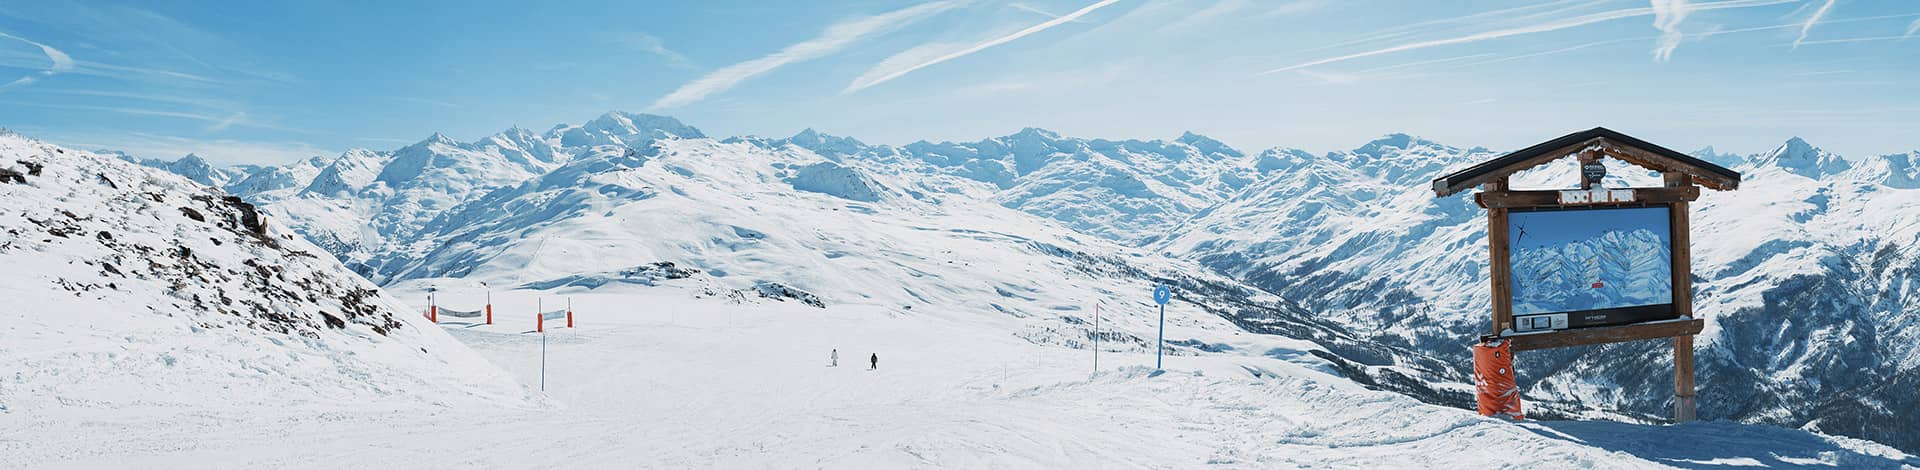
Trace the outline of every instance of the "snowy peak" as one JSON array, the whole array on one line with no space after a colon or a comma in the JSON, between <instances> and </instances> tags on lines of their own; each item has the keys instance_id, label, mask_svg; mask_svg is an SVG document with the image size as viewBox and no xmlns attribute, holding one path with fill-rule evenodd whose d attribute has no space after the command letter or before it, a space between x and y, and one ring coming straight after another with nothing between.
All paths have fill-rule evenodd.
<instances>
[{"instance_id":1,"label":"snowy peak","mask_svg":"<svg viewBox=\"0 0 1920 470\"><path fill-rule=\"evenodd\" d=\"M1819 179L1825 176L1840 174L1849 170L1852 165L1843 158L1815 147L1798 137L1793 137L1772 151L1756 158L1756 165L1763 167L1778 167L1788 172L1814 179Z\"/></svg>"},{"instance_id":2,"label":"snowy peak","mask_svg":"<svg viewBox=\"0 0 1920 470\"><path fill-rule=\"evenodd\" d=\"M144 166L161 169L187 178L201 184L216 187L223 187L241 178L240 171L218 168L214 167L197 154L191 153L171 162L158 159L136 159L130 155L123 152L115 152L116 157L124 161L133 162Z\"/></svg>"},{"instance_id":3,"label":"snowy peak","mask_svg":"<svg viewBox=\"0 0 1920 470\"><path fill-rule=\"evenodd\" d=\"M0 174L19 175L0 184L0 263L0 296L9 299L9 309L0 309L0 323L33 327L0 329L0 356L32 351L32 362L0 361L0 375L13 378L0 392L0 414L28 422L46 422L35 414L74 410L162 417L214 403L222 412L313 403L350 408L396 403L510 405L525 399L520 388L501 372L319 249L237 197L162 171L87 152L79 152L0 133Z\"/></svg>"},{"instance_id":4,"label":"snowy peak","mask_svg":"<svg viewBox=\"0 0 1920 470\"><path fill-rule=\"evenodd\" d=\"M1720 153L1712 146L1708 146L1688 153L1690 156L1728 168L1733 168L1746 163L1746 159L1737 154L1725 153Z\"/></svg>"},{"instance_id":5,"label":"snowy peak","mask_svg":"<svg viewBox=\"0 0 1920 470\"><path fill-rule=\"evenodd\" d=\"M1370 174L1396 184L1423 182L1448 167L1473 160L1470 155L1485 154L1487 150L1479 148L1464 150L1403 133L1394 133L1371 141L1351 151L1329 153L1326 158L1345 165L1364 174Z\"/></svg>"},{"instance_id":6,"label":"snowy peak","mask_svg":"<svg viewBox=\"0 0 1920 470\"><path fill-rule=\"evenodd\" d=\"M1391 159L1405 156L1409 154L1435 154L1458 153L1459 149L1440 144L1436 142L1404 133L1392 133L1370 141L1346 154L1366 160L1385 159Z\"/></svg>"},{"instance_id":7,"label":"snowy peak","mask_svg":"<svg viewBox=\"0 0 1920 470\"><path fill-rule=\"evenodd\" d=\"M785 179L797 190L821 193L859 202L875 202L880 200L884 187L860 170L829 161L816 163L795 168L791 176Z\"/></svg>"},{"instance_id":8,"label":"snowy peak","mask_svg":"<svg viewBox=\"0 0 1920 470\"><path fill-rule=\"evenodd\" d=\"M868 148L866 144L854 138L830 135L818 132L814 129L808 128L786 139L787 143L810 150L818 154L831 158L856 154Z\"/></svg>"},{"instance_id":9,"label":"snowy peak","mask_svg":"<svg viewBox=\"0 0 1920 470\"><path fill-rule=\"evenodd\" d=\"M302 192L332 196L347 196L361 188L373 183L377 177L385 158L378 153L363 149L354 149L346 152L328 164Z\"/></svg>"},{"instance_id":10,"label":"snowy peak","mask_svg":"<svg viewBox=\"0 0 1920 470\"><path fill-rule=\"evenodd\" d=\"M447 145L452 146L458 145L458 142L442 133L435 131L432 135L420 142L415 144L415 146Z\"/></svg>"},{"instance_id":11,"label":"snowy peak","mask_svg":"<svg viewBox=\"0 0 1920 470\"><path fill-rule=\"evenodd\" d=\"M281 166L265 166L254 169L226 188L229 193L246 196L253 198L266 193L303 188L325 167L330 164L330 160L318 155L304 160Z\"/></svg>"},{"instance_id":12,"label":"snowy peak","mask_svg":"<svg viewBox=\"0 0 1920 470\"><path fill-rule=\"evenodd\" d=\"M1906 153L1883 155L1861 160L1849 173L1863 181L1879 183L1890 187L1904 189L1920 189L1920 150Z\"/></svg>"},{"instance_id":13,"label":"snowy peak","mask_svg":"<svg viewBox=\"0 0 1920 470\"><path fill-rule=\"evenodd\" d=\"M565 162L570 158L570 154L560 149L555 141L529 130L516 126L473 143L469 147L476 150L499 154L511 163L534 172L545 171Z\"/></svg>"},{"instance_id":14,"label":"snowy peak","mask_svg":"<svg viewBox=\"0 0 1920 470\"><path fill-rule=\"evenodd\" d=\"M655 140L666 138L706 138L702 132L671 117L647 114L611 111L578 127L564 126L556 127L550 136L559 138L560 145L568 147L588 147L602 145L614 145L632 147L643 147Z\"/></svg>"},{"instance_id":15,"label":"snowy peak","mask_svg":"<svg viewBox=\"0 0 1920 470\"><path fill-rule=\"evenodd\" d=\"M1215 139L1189 131L1184 133L1174 141L1194 148L1202 154L1209 155L1220 155L1234 157L1245 157L1243 153Z\"/></svg>"},{"instance_id":16,"label":"snowy peak","mask_svg":"<svg viewBox=\"0 0 1920 470\"><path fill-rule=\"evenodd\" d=\"M1293 149L1273 148L1262 152L1255 160L1255 169L1262 174L1291 171L1308 165L1317 157L1303 150Z\"/></svg>"}]
</instances>

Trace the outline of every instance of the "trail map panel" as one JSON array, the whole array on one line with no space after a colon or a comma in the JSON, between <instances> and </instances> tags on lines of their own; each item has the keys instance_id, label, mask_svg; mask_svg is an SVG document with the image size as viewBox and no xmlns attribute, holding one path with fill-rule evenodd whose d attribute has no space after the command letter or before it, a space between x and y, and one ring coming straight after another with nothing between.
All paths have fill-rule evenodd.
<instances>
[{"instance_id":1,"label":"trail map panel","mask_svg":"<svg viewBox=\"0 0 1920 470\"><path fill-rule=\"evenodd\" d=\"M1668 207L1517 210L1510 213L1508 234L1513 311L1516 332L1559 330L1625 324L1675 318L1671 254L1672 238Z\"/></svg>"}]
</instances>

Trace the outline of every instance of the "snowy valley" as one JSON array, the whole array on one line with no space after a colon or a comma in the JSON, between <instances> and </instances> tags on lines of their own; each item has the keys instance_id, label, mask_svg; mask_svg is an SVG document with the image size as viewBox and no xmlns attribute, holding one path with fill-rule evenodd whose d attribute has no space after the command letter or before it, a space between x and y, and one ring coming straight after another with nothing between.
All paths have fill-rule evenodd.
<instances>
[{"instance_id":1,"label":"snowy valley","mask_svg":"<svg viewBox=\"0 0 1920 470\"><path fill-rule=\"evenodd\" d=\"M1250 154L1191 132L1169 141L1074 139L1036 128L978 141L876 145L808 130L788 138L714 137L669 117L618 112L540 132L515 128L468 143L440 135L390 151L359 149L282 165L217 168L194 156L169 162L59 148L16 135L0 135L0 165L25 181L0 184L1 251L14 295L0 358L0 446L28 467L209 463L213 466L376 466L407 454L432 467L1036 467L1396 467L1452 465L1642 468L1757 465L1920 466L1912 386L1920 376L1920 271L1920 193L1911 154L1847 161L1794 139L1768 155L1702 155L1748 174L1739 200L1709 193L1695 209L1698 305L1710 325L1701 338L1702 423L1659 425L1672 388L1660 344L1624 344L1522 355L1519 370L1535 422L1513 425L1472 413L1465 344L1486 329L1486 253L1457 259L1433 255L1484 244L1486 222L1468 197L1433 198L1424 183L1442 172L1497 155L1395 135L1326 156L1283 147ZM1167 372L1153 373L1157 313L1146 294L1156 281L1177 286L1167 313ZM580 325L533 335L533 312L570 301ZM446 309L495 308L495 322L423 318L429 288ZM112 447L85 444L87 429L119 425ZM1574 168L1547 168L1520 181L1563 182ZM1658 180L1619 167L1610 186Z\"/></svg>"}]
</instances>

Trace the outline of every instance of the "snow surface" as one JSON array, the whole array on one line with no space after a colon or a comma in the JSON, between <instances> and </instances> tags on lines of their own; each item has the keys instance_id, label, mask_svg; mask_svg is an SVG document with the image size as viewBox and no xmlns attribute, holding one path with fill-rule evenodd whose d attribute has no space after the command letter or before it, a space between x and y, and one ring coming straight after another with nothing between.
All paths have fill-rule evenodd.
<instances>
[{"instance_id":1,"label":"snow surface","mask_svg":"<svg viewBox=\"0 0 1920 470\"><path fill-rule=\"evenodd\" d=\"M95 455L113 444L100 433L141 429L173 436L174 445L192 445L194 432L219 427L234 416L294 409L316 415L338 412L419 413L467 407L531 408L544 405L505 373L293 233L261 219L244 203L178 176L105 156L63 149L0 131L0 172L20 175L24 181L0 182L0 295L8 301L0 310L0 467L32 468L51 459Z\"/></svg>"},{"instance_id":2,"label":"snow surface","mask_svg":"<svg viewBox=\"0 0 1920 470\"><path fill-rule=\"evenodd\" d=\"M144 466L212 468L317 467L520 468L906 468L1088 468L1097 467L1352 468L1473 467L1628 468L1703 467L1702 462L1747 462L1880 468L1920 465L1920 460L1876 444L1782 429L1714 423L1667 427L1603 423L1512 424L1365 388L1324 370L1300 342L1272 336L1217 333L1238 352L1170 357L1165 374L1151 374L1151 353L1103 353L1100 372L1093 373L1090 352L1032 343L1010 334L1019 319L956 319L910 314L868 304L815 308L788 302L696 298L697 285L553 291L494 291L495 326L443 322L446 330L529 385L540 383L541 336L530 333L536 298L550 307L570 295L579 328L550 330L545 343L549 408L465 408L410 412L279 410L244 414L141 421L103 429L54 428L23 435L9 450L10 462L37 468ZM484 291L455 285L439 292L441 302L464 308L484 301ZM1171 316L1205 315L1175 304ZM879 354L879 370L866 371L866 357ZM836 348L842 362L828 368L828 353ZM423 292L407 290L401 297L424 298Z\"/></svg>"}]
</instances>

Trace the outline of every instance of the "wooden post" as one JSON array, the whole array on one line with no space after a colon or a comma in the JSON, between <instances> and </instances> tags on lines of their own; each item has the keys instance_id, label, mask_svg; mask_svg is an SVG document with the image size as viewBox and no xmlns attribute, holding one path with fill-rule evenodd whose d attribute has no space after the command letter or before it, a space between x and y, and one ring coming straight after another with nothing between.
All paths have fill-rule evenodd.
<instances>
[{"instance_id":1,"label":"wooden post","mask_svg":"<svg viewBox=\"0 0 1920 470\"><path fill-rule=\"evenodd\" d=\"M1690 335L1673 337L1675 372L1675 395L1673 422L1680 423L1695 421L1697 401L1695 395L1693 342L1694 336Z\"/></svg>"},{"instance_id":2,"label":"wooden post","mask_svg":"<svg viewBox=\"0 0 1920 470\"><path fill-rule=\"evenodd\" d=\"M1690 261L1690 237L1689 202L1681 201L1670 204L1670 228L1672 239L1671 249L1674 308L1677 315L1687 318L1693 318ZM1693 335L1684 335L1673 337L1675 376L1675 395L1673 421L1678 423L1696 420L1696 398ZM1689 177L1683 173L1669 172L1664 174L1665 184L1669 187L1683 187L1691 185Z\"/></svg>"},{"instance_id":3,"label":"wooden post","mask_svg":"<svg viewBox=\"0 0 1920 470\"><path fill-rule=\"evenodd\" d=\"M1489 269L1492 294L1493 334L1497 335L1512 328L1510 271L1508 210L1504 208L1492 208L1488 210ZM1508 180L1503 177L1486 184L1484 191L1490 193L1506 192Z\"/></svg>"}]
</instances>

